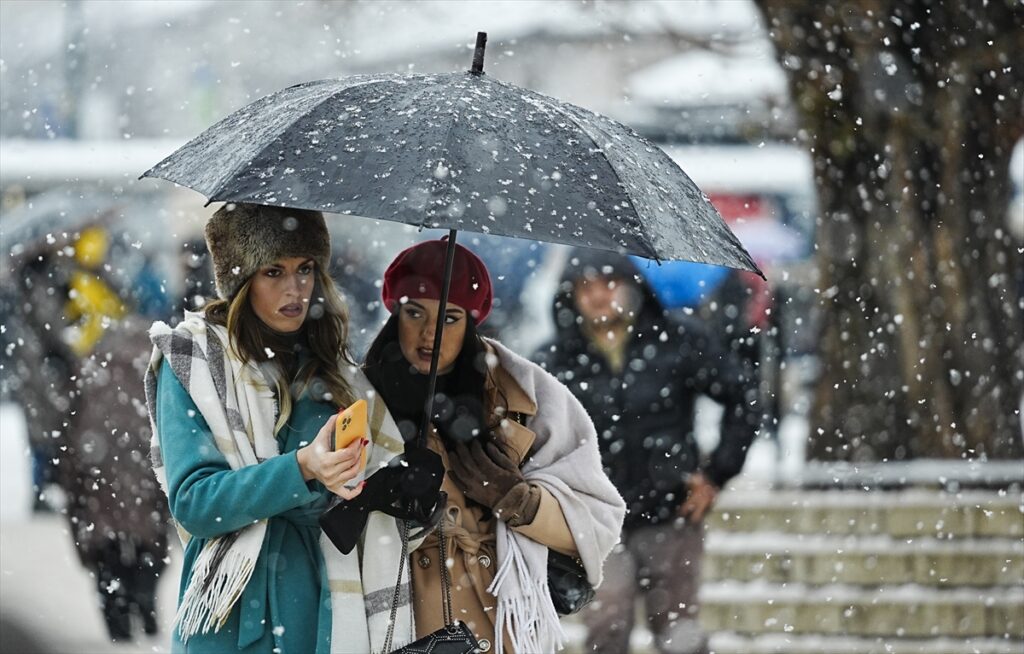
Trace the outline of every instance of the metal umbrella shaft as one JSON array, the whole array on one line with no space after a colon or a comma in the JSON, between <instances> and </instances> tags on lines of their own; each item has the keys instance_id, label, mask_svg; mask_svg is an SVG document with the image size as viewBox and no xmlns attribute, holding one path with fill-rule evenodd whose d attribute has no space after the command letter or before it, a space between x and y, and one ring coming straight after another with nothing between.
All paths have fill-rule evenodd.
<instances>
[{"instance_id":1,"label":"metal umbrella shaft","mask_svg":"<svg viewBox=\"0 0 1024 654\"><path fill-rule=\"evenodd\" d=\"M431 361L428 378L427 395L425 399L425 410L418 437L418 441L421 446L426 447L433 408L440 352L446 315L446 307L448 299L456 247L457 230L451 229L448 236L444 272L436 322ZM487 36L485 32L478 32L472 65L471 72L478 75L483 73L483 66Z\"/></svg>"},{"instance_id":2,"label":"metal umbrella shaft","mask_svg":"<svg viewBox=\"0 0 1024 654\"><path fill-rule=\"evenodd\" d=\"M425 412L419 431L418 441L421 446L426 446L432 414L441 345L445 323L447 305L455 255L457 230L451 229L449 233L446 252L445 265L437 315L431 360L428 379L427 394L425 401Z\"/></svg>"}]
</instances>

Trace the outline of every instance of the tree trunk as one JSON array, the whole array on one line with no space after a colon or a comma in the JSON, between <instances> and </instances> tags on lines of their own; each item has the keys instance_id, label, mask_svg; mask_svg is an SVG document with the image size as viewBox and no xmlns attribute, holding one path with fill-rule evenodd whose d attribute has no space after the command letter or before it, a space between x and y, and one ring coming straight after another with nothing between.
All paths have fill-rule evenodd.
<instances>
[{"instance_id":1,"label":"tree trunk","mask_svg":"<svg viewBox=\"0 0 1024 654\"><path fill-rule=\"evenodd\" d=\"M947 3L922 1L852 0L842 3L757 0L788 78L801 125L800 136L813 156L819 204L818 263L820 271L822 375L816 390L809 456L821 460L881 461L925 457L985 459L1023 457L1020 406L1024 385L1024 267L1021 246L1006 229L1010 194L1009 161L1014 146L1024 133L1024 69L1019 58L1024 49L1024 8L1010 1Z\"/></svg>"}]
</instances>

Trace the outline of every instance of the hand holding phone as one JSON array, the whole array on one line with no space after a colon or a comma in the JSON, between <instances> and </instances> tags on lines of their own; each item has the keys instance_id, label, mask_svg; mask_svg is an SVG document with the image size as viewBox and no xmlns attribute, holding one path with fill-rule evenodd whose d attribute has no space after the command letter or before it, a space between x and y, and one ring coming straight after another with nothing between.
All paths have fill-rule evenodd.
<instances>
[{"instance_id":1,"label":"hand holding phone","mask_svg":"<svg viewBox=\"0 0 1024 654\"><path fill-rule=\"evenodd\" d=\"M367 412L367 404L365 400L359 399L339 414L336 421L331 446L332 451L343 449L359 439L368 439L369 430ZM367 461L367 447L362 447L360 474L352 481L351 485L356 485L363 480Z\"/></svg>"}]
</instances>

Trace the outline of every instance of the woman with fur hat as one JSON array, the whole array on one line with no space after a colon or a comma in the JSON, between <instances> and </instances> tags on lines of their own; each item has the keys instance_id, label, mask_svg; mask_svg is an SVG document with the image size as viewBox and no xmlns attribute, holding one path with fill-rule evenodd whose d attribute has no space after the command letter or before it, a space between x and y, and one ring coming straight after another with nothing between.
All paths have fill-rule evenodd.
<instances>
[{"instance_id":1,"label":"woman with fur hat","mask_svg":"<svg viewBox=\"0 0 1024 654\"><path fill-rule=\"evenodd\" d=\"M384 398L409 448L422 420L438 310L445 311L434 408L426 446L441 457L447 472L441 486L449 498L441 519L449 564L453 615L472 629L484 651L547 652L558 650L564 637L547 585L547 561L549 549L580 558L593 585L600 584L604 560L615 545L624 514L624 503L602 470L595 432L589 417L567 389L539 367L475 331L488 315L492 298L491 280L483 262L466 248L457 245L448 304L441 308L440 300L446 245L443 240L423 242L400 253L384 274L383 301L393 313L367 353L365 373ZM440 548L436 530L410 556L416 635L420 638L444 626Z\"/></svg>"},{"instance_id":2,"label":"woman with fur hat","mask_svg":"<svg viewBox=\"0 0 1024 654\"><path fill-rule=\"evenodd\" d=\"M321 213L256 205L228 204L214 214L205 228L219 297L198 313L186 312L184 320L173 329L158 321L149 332L154 348L146 379L147 402L154 431L152 454L154 467L186 549L172 651L277 653L290 654L381 651L388 633L389 606L375 611L370 596L393 587L398 574L399 532L395 519L379 513L370 514L362 543L377 555L341 554L320 532L317 519L335 495L345 501L360 495L364 473L360 462L365 447L369 458L366 470L374 470L403 449L397 427L377 400L367 380L346 354L347 316L329 274L330 240ZM339 451L330 451L337 412L361 397L370 403L370 437ZM409 609L399 613L392 642L399 646L412 640Z\"/></svg>"}]
</instances>

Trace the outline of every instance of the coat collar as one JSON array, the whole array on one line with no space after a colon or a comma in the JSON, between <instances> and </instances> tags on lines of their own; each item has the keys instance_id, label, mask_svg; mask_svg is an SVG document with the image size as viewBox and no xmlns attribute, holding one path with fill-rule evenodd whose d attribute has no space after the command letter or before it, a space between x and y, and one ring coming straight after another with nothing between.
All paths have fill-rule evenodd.
<instances>
[{"instance_id":1,"label":"coat collar","mask_svg":"<svg viewBox=\"0 0 1024 654\"><path fill-rule=\"evenodd\" d=\"M534 416L537 412L537 404L500 363L496 350L492 343L485 340L484 342L487 354L487 362L490 373L488 377L488 392L492 393L496 390L500 390L504 396L505 404L509 413L517 412L529 416Z\"/></svg>"},{"instance_id":2,"label":"coat collar","mask_svg":"<svg viewBox=\"0 0 1024 654\"><path fill-rule=\"evenodd\" d=\"M510 414L520 413L526 416L535 416L537 412L537 405L522 387L501 364L495 347L489 342L485 340L487 359L490 374L487 377L487 393L494 399L499 388L503 397L502 403ZM515 453L519 466L523 463L533 446L537 435L530 429L516 420L506 419L502 421L501 431L505 440Z\"/></svg>"}]
</instances>

